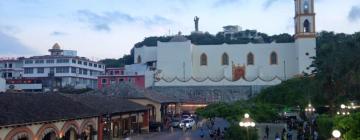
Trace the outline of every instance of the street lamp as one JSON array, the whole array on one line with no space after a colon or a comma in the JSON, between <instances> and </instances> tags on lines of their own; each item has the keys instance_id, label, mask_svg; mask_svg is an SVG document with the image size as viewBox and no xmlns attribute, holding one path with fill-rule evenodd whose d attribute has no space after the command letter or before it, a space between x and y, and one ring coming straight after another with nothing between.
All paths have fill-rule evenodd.
<instances>
[{"instance_id":1,"label":"street lamp","mask_svg":"<svg viewBox=\"0 0 360 140\"><path fill-rule=\"evenodd\" d=\"M341 134L342 133L338 130L333 130L332 132L332 136L337 140L340 138Z\"/></svg>"},{"instance_id":2,"label":"street lamp","mask_svg":"<svg viewBox=\"0 0 360 140\"><path fill-rule=\"evenodd\" d=\"M347 106L343 104L341 104L340 107L340 111L337 112L337 115L350 115L350 110L354 108L354 106L353 105Z\"/></svg>"},{"instance_id":3,"label":"street lamp","mask_svg":"<svg viewBox=\"0 0 360 140\"><path fill-rule=\"evenodd\" d=\"M313 121L311 120L313 116L314 111L315 113L315 108L310 104L308 104L308 105L305 109L306 116L308 117L310 125L309 124L310 128L309 126L310 130L310 134L312 137L312 129Z\"/></svg>"},{"instance_id":4,"label":"street lamp","mask_svg":"<svg viewBox=\"0 0 360 140\"><path fill-rule=\"evenodd\" d=\"M240 124L239 122L240 127L245 127L247 131L247 139L249 140L249 135L248 128L251 127L255 127L255 123L250 117L248 113L246 113L245 112L244 117L240 122Z\"/></svg>"}]
</instances>

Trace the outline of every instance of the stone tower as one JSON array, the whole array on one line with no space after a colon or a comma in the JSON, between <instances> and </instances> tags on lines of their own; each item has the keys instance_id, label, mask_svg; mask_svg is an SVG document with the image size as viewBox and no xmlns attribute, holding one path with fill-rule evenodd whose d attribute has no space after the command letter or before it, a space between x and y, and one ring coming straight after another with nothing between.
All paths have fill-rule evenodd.
<instances>
[{"instance_id":1,"label":"stone tower","mask_svg":"<svg viewBox=\"0 0 360 140\"><path fill-rule=\"evenodd\" d=\"M315 26L316 28L315 22L314 1L315 0L295 0L295 18L294 16L295 24L295 41L297 53L298 68L298 72L299 74L303 73L307 73L309 74L312 72L313 68L308 67L312 64L313 60L312 57L316 56L316 33Z\"/></svg>"}]
</instances>

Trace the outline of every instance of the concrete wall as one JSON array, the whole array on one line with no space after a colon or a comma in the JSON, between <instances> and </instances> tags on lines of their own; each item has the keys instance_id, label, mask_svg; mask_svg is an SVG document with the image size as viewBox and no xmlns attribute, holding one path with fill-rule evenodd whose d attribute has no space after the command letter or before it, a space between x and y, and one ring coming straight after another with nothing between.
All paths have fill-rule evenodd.
<instances>
[{"instance_id":1,"label":"concrete wall","mask_svg":"<svg viewBox=\"0 0 360 140\"><path fill-rule=\"evenodd\" d=\"M142 57L141 58L141 63L143 64L147 62L154 61L156 61L157 57L156 59L157 53L157 47L153 47L143 46L140 48L135 48L134 53L134 64L138 63L138 56Z\"/></svg>"}]
</instances>

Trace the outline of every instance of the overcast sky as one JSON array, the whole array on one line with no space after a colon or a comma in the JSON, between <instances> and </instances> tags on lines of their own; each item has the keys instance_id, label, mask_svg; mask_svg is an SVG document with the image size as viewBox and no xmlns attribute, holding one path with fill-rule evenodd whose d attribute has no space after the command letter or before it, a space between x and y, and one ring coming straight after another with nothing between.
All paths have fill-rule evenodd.
<instances>
[{"instance_id":1,"label":"overcast sky","mask_svg":"<svg viewBox=\"0 0 360 140\"><path fill-rule=\"evenodd\" d=\"M34 55L47 54L47 50L57 41L63 49L78 50L78 55L88 57L93 59L114 58L118 58L128 53L135 43L141 41L144 37L174 34L180 31L184 34L188 34L194 30L194 26L193 19L195 15L200 17L199 27L201 31L207 31L214 34L222 30L222 26L227 25L238 25L245 29L255 29L268 34L293 33L294 0L0 0L0 56L24 56ZM360 30L360 0L315 0L317 31L323 30L339 32L352 33Z\"/></svg>"}]
</instances>

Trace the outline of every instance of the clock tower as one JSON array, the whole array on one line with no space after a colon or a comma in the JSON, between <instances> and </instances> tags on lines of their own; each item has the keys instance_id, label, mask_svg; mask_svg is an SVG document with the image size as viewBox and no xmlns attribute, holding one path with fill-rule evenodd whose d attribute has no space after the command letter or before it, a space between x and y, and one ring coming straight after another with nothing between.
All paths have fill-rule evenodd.
<instances>
[{"instance_id":1,"label":"clock tower","mask_svg":"<svg viewBox=\"0 0 360 140\"><path fill-rule=\"evenodd\" d=\"M314 0L295 0L295 15L294 19L295 23L295 36L294 34L297 52L298 70L299 73L306 73L310 74L312 72L313 68L310 67L313 61L312 57L316 56L316 32L315 28L316 26L315 21Z\"/></svg>"}]
</instances>

